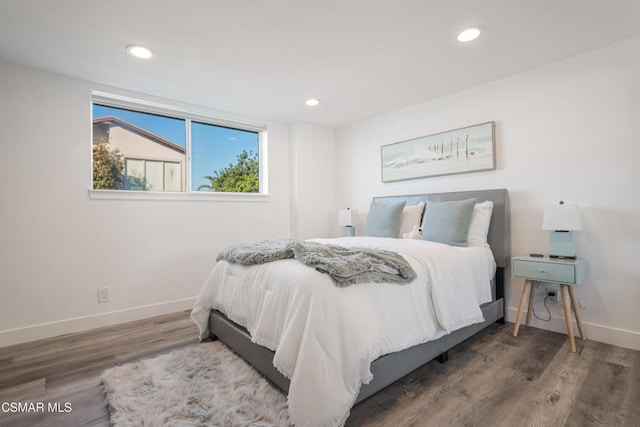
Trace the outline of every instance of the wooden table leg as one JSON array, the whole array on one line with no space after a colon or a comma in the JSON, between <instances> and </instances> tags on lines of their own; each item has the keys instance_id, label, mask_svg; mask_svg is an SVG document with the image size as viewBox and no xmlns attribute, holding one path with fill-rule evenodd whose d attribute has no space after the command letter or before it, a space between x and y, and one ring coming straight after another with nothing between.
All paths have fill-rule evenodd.
<instances>
[{"instance_id":1,"label":"wooden table leg","mask_svg":"<svg viewBox=\"0 0 640 427\"><path fill-rule=\"evenodd\" d=\"M526 326L529 326L531 318L533 311L533 306L535 297L535 293L539 282L535 282L535 286L531 280L531 286L529 299L527 315Z\"/></svg>"},{"instance_id":2,"label":"wooden table leg","mask_svg":"<svg viewBox=\"0 0 640 427\"><path fill-rule=\"evenodd\" d=\"M569 294L570 294L572 307L575 315L576 321L582 341L586 341L586 337L583 331L578 301L575 295L575 291L573 286L568 286Z\"/></svg>"},{"instance_id":3,"label":"wooden table leg","mask_svg":"<svg viewBox=\"0 0 640 427\"><path fill-rule=\"evenodd\" d=\"M576 352L576 348L575 341L573 333L572 324L572 320L570 304L569 299L569 294L567 289L568 285L562 283L560 286L562 294L563 305L566 324L569 338L570 348L571 352Z\"/></svg>"},{"instance_id":4,"label":"wooden table leg","mask_svg":"<svg viewBox=\"0 0 640 427\"><path fill-rule=\"evenodd\" d=\"M517 336L520 324L521 315L524 309L524 306L526 302L527 295L529 292L531 285L531 280L525 280L525 282L521 297L517 316L516 321L514 328L513 336Z\"/></svg>"}]
</instances>

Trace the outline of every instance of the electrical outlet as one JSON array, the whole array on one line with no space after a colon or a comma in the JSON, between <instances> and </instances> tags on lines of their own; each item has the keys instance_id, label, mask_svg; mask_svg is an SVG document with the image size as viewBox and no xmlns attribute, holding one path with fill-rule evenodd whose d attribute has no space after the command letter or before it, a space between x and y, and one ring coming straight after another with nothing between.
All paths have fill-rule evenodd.
<instances>
[{"instance_id":1,"label":"electrical outlet","mask_svg":"<svg viewBox=\"0 0 640 427\"><path fill-rule=\"evenodd\" d=\"M551 287L545 287L544 291L544 295L549 298L546 301L555 303L558 291L555 289Z\"/></svg>"},{"instance_id":2,"label":"electrical outlet","mask_svg":"<svg viewBox=\"0 0 640 427\"><path fill-rule=\"evenodd\" d=\"M550 284L548 284L545 288L545 295L549 297L548 302L558 303L562 303L562 294L561 294L559 286Z\"/></svg>"},{"instance_id":3,"label":"electrical outlet","mask_svg":"<svg viewBox=\"0 0 640 427\"><path fill-rule=\"evenodd\" d=\"M106 287L100 287L102 288L98 288L98 302L101 303L105 303L109 301L108 289L110 288Z\"/></svg>"}]
</instances>

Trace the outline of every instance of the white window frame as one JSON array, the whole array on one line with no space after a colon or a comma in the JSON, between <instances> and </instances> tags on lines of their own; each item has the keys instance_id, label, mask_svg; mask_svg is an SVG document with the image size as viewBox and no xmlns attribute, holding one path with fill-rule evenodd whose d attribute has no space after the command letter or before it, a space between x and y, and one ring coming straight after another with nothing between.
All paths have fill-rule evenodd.
<instances>
[{"instance_id":1,"label":"white window frame","mask_svg":"<svg viewBox=\"0 0 640 427\"><path fill-rule=\"evenodd\" d=\"M167 105L154 102L101 92L93 91L91 95L91 110L94 104L98 104L185 120L186 124L186 192L170 192L123 190L98 190L92 188L93 178L93 168L91 168L91 175L89 183L89 198L99 200L189 200L212 201L267 201L269 197L268 189L267 150L267 128L265 124L255 123L220 117L202 113L185 108ZM259 185L259 193L209 192L191 190L191 162L190 125L191 121L249 131L258 133ZM91 141L93 141L93 126L91 126Z\"/></svg>"}]
</instances>

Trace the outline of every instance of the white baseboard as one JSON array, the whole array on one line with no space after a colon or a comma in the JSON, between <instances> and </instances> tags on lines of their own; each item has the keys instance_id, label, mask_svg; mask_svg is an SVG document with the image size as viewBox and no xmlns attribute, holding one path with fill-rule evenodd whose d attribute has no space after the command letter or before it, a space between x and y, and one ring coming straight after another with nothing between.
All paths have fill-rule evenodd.
<instances>
[{"instance_id":1,"label":"white baseboard","mask_svg":"<svg viewBox=\"0 0 640 427\"><path fill-rule=\"evenodd\" d=\"M4 331L0 331L0 347L8 346L62 335L77 332L118 324L191 309L195 301L194 297L162 303L103 313L67 319L23 327Z\"/></svg>"},{"instance_id":2,"label":"white baseboard","mask_svg":"<svg viewBox=\"0 0 640 427\"><path fill-rule=\"evenodd\" d=\"M191 309L195 301L195 297L178 300L98 314L33 325L0 332L0 347L8 346L53 337L71 333L84 331L176 312ZM621 329L608 327L583 321L583 325L587 339L627 348L640 351L640 333ZM531 326L560 333L566 334L565 318L553 316L547 323L532 316ZM510 322L516 322L517 308L508 307L505 319ZM573 321L574 334L579 337L576 323Z\"/></svg>"},{"instance_id":3,"label":"white baseboard","mask_svg":"<svg viewBox=\"0 0 640 427\"><path fill-rule=\"evenodd\" d=\"M630 349L640 351L640 333L596 324L583 321L582 323L587 340L592 340ZM566 325L564 317L552 316L550 321L545 322L532 316L530 326L538 328L566 334ZM507 307L506 321L515 322L517 315L517 308ZM574 334L579 340L579 334L575 320L572 321ZM525 312L522 319L526 321Z\"/></svg>"}]
</instances>

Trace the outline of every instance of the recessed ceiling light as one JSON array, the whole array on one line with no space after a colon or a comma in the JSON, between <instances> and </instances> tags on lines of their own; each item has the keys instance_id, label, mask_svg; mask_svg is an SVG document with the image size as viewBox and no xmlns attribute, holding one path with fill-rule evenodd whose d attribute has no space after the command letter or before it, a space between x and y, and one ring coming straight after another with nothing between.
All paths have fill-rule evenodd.
<instances>
[{"instance_id":1,"label":"recessed ceiling light","mask_svg":"<svg viewBox=\"0 0 640 427\"><path fill-rule=\"evenodd\" d=\"M457 36L457 40L461 42L469 42L478 38L481 32L481 31L480 27L470 27L460 32Z\"/></svg>"},{"instance_id":2,"label":"recessed ceiling light","mask_svg":"<svg viewBox=\"0 0 640 427\"><path fill-rule=\"evenodd\" d=\"M127 53L135 57L142 59L149 59L154 58L156 54L150 49L144 46L132 44L127 46L126 49Z\"/></svg>"},{"instance_id":3,"label":"recessed ceiling light","mask_svg":"<svg viewBox=\"0 0 640 427\"><path fill-rule=\"evenodd\" d=\"M305 104L308 106L315 106L319 105L320 101L319 100L314 98L310 98L305 101Z\"/></svg>"}]
</instances>

